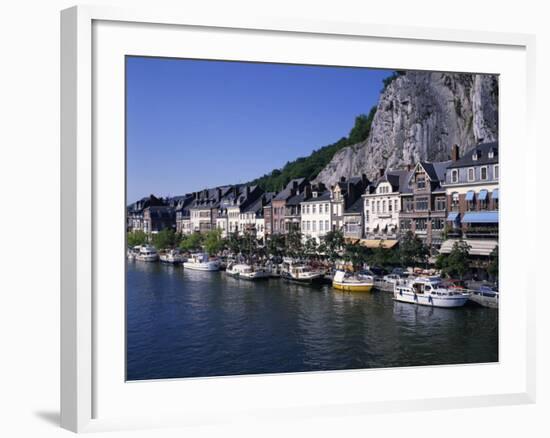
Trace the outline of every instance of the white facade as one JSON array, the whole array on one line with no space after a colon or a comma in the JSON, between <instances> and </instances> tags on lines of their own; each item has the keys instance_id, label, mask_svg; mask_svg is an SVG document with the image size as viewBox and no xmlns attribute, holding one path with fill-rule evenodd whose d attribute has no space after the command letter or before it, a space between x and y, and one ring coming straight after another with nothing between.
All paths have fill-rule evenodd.
<instances>
[{"instance_id":1,"label":"white facade","mask_svg":"<svg viewBox=\"0 0 550 438\"><path fill-rule=\"evenodd\" d=\"M398 230L399 225L400 197L399 192L393 192L392 186L388 181L384 181L378 184L374 193L363 195L364 201L364 229L366 238L383 238L394 237Z\"/></svg>"},{"instance_id":2,"label":"white facade","mask_svg":"<svg viewBox=\"0 0 550 438\"><path fill-rule=\"evenodd\" d=\"M237 205L235 205L227 208L227 227L228 233L233 233L236 231L240 231L240 207Z\"/></svg>"},{"instance_id":3,"label":"white facade","mask_svg":"<svg viewBox=\"0 0 550 438\"><path fill-rule=\"evenodd\" d=\"M330 198L324 196L317 201L315 196L306 201L301 203L301 232L304 238L313 237L319 242L321 238L329 231L331 230L331 205Z\"/></svg>"},{"instance_id":4,"label":"white facade","mask_svg":"<svg viewBox=\"0 0 550 438\"><path fill-rule=\"evenodd\" d=\"M256 235L257 239L263 241L265 236L265 221L263 217L258 217L255 219Z\"/></svg>"},{"instance_id":5,"label":"white facade","mask_svg":"<svg viewBox=\"0 0 550 438\"><path fill-rule=\"evenodd\" d=\"M223 216L221 217L217 217L216 220L216 228L220 230L221 232L221 237L223 238L227 237L228 233L228 221L227 217Z\"/></svg>"}]
</instances>

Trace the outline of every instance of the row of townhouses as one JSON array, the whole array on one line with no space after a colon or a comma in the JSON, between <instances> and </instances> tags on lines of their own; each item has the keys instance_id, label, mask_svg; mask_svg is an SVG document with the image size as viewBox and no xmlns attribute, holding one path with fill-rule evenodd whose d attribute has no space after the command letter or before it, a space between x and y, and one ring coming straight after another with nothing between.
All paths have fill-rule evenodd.
<instances>
[{"instance_id":1,"label":"row of townhouses","mask_svg":"<svg viewBox=\"0 0 550 438\"><path fill-rule=\"evenodd\" d=\"M449 252L457 238L467 239L473 255L488 256L498 243L499 170L497 142L476 145L460 158L458 145L453 146L450 160L441 162L421 162L403 169L381 170L377 180L369 181L364 175L347 179L343 178L331 187L312 183L304 178L291 180L279 193L265 192L258 186L240 185L218 187L167 199L157 198L152 195L128 206L128 230L144 230L148 235L170 227L183 234L220 229L223 237L233 232L254 233L260 241L273 234L286 234L293 230L300 231L304 237L320 241L328 231L341 230L346 239L360 242L372 248L381 244L386 247L394 246L406 232L411 231L433 250Z\"/></svg>"}]
</instances>

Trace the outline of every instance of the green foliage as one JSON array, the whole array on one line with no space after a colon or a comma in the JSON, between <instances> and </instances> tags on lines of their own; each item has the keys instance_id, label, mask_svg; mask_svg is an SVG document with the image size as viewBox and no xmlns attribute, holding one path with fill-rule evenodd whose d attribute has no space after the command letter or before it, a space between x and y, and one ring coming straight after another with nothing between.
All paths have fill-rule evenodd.
<instances>
[{"instance_id":1,"label":"green foliage","mask_svg":"<svg viewBox=\"0 0 550 438\"><path fill-rule=\"evenodd\" d=\"M425 245L423 243L420 238L410 231L408 231L400 242L399 255L400 261L402 266L413 267L426 265L429 257L429 248Z\"/></svg>"},{"instance_id":2,"label":"green foliage","mask_svg":"<svg viewBox=\"0 0 550 438\"><path fill-rule=\"evenodd\" d=\"M498 279L499 271L499 255L498 246L496 246L493 250L490 255L490 261L487 270L490 276L494 278L494 279Z\"/></svg>"},{"instance_id":3,"label":"green foliage","mask_svg":"<svg viewBox=\"0 0 550 438\"><path fill-rule=\"evenodd\" d=\"M365 140L367 138L370 131L373 119L376 112L376 107L372 107L368 115L362 114L356 117L354 126L351 130L349 134L348 139L349 144L355 144Z\"/></svg>"},{"instance_id":4,"label":"green foliage","mask_svg":"<svg viewBox=\"0 0 550 438\"><path fill-rule=\"evenodd\" d=\"M291 162L287 162L282 169L276 169L269 173L250 182L249 184L258 185L263 189L267 191L280 191L292 179L305 177L311 179L315 178L326 166L332 159L335 154L343 148L365 140L369 134L374 116L376 112L376 107L373 107L367 115L363 114L356 117L355 122L348 136L342 138L336 142L315 150L307 157L301 157Z\"/></svg>"},{"instance_id":5,"label":"green foliage","mask_svg":"<svg viewBox=\"0 0 550 438\"><path fill-rule=\"evenodd\" d=\"M394 251L383 246L382 240L380 240L378 247L373 249L371 254L369 258L369 264L373 266L385 267L389 265L394 264L395 260Z\"/></svg>"},{"instance_id":6,"label":"green foliage","mask_svg":"<svg viewBox=\"0 0 550 438\"><path fill-rule=\"evenodd\" d=\"M345 245L343 257L345 261L350 262L355 269L360 269L363 265L368 260L369 256L369 249L358 243L353 243L351 244L347 244Z\"/></svg>"},{"instance_id":7,"label":"green foliage","mask_svg":"<svg viewBox=\"0 0 550 438\"><path fill-rule=\"evenodd\" d=\"M197 232L188 235L183 237L179 245L179 248L184 251L192 251L200 249L202 246L204 236Z\"/></svg>"},{"instance_id":8,"label":"green foliage","mask_svg":"<svg viewBox=\"0 0 550 438\"><path fill-rule=\"evenodd\" d=\"M307 258L317 255L318 251L318 246L317 241L315 238L311 237L307 237L303 245L303 253Z\"/></svg>"},{"instance_id":9,"label":"green foliage","mask_svg":"<svg viewBox=\"0 0 550 438\"><path fill-rule=\"evenodd\" d=\"M441 269L444 275L451 277L463 278L469 269L469 251L471 247L462 239L455 242L451 251L448 255L444 254L439 255L436 262L436 268Z\"/></svg>"},{"instance_id":10,"label":"green foliage","mask_svg":"<svg viewBox=\"0 0 550 438\"><path fill-rule=\"evenodd\" d=\"M339 256L340 251L344 248L344 239L342 231L329 231L323 236L321 244L320 252L323 252L331 262L334 262Z\"/></svg>"},{"instance_id":11,"label":"green foliage","mask_svg":"<svg viewBox=\"0 0 550 438\"><path fill-rule=\"evenodd\" d=\"M221 237L221 230L219 229L208 231L204 239L204 247L207 253L211 256L216 255L223 247L223 240Z\"/></svg>"},{"instance_id":12,"label":"green foliage","mask_svg":"<svg viewBox=\"0 0 550 438\"><path fill-rule=\"evenodd\" d=\"M285 239L286 254L292 257L298 257L304 253L304 247L302 243L302 236L300 232L291 228Z\"/></svg>"},{"instance_id":13,"label":"green foliage","mask_svg":"<svg viewBox=\"0 0 550 438\"><path fill-rule=\"evenodd\" d=\"M286 240L284 235L278 234L273 234L268 237L266 243L267 253L271 256L275 257L279 257L283 256L285 250L286 244Z\"/></svg>"},{"instance_id":14,"label":"green foliage","mask_svg":"<svg viewBox=\"0 0 550 438\"><path fill-rule=\"evenodd\" d=\"M132 247L140 245L143 245L147 243L147 236L145 232L140 230L135 230L137 231L129 232L127 234L127 245L128 247Z\"/></svg>"},{"instance_id":15,"label":"green foliage","mask_svg":"<svg viewBox=\"0 0 550 438\"><path fill-rule=\"evenodd\" d=\"M177 239L176 234L172 229L164 229L155 234L152 235L152 243L158 250L163 249L173 248L176 244Z\"/></svg>"},{"instance_id":16,"label":"green foliage","mask_svg":"<svg viewBox=\"0 0 550 438\"><path fill-rule=\"evenodd\" d=\"M250 232L246 231L244 235L239 238L240 247L240 251L248 260L256 253L258 246L258 241L254 232Z\"/></svg>"},{"instance_id":17,"label":"green foliage","mask_svg":"<svg viewBox=\"0 0 550 438\"><path fill-rule=\"evenodd\" d=\"M239 235L237 231L236 231L229 233L226 239L225 240L225 246L231 253L235 255L240 254L241 248L241 240Z\"/></svg>"}]
</instances>

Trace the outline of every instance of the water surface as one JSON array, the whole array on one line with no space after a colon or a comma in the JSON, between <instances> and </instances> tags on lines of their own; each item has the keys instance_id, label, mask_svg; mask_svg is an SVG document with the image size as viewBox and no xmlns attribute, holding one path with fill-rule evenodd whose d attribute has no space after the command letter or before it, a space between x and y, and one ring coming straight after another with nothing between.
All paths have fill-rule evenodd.
<instances>
[{"instance_id":1,"label":"water surface","mask_svg":"<svg viewBox=\"0 0 550 438\"><path fill-rule=\"evenodd\" d=\"M457 309L439 309L394 302L388 292L354 293L336 291L329 286L313 287L291 284L276 279L254 282L234 279L221 272L205 272L185 270L180 266L128 261L127 266L127 379L131 380L348 369L490 362L498 361L498 310L469 306Z\"/></svg>"}]
</instances>

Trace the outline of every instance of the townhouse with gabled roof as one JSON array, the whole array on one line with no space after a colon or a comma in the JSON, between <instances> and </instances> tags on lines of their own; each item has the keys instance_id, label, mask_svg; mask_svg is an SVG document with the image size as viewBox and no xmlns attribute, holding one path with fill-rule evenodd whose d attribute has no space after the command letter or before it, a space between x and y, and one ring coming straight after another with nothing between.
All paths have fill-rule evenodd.
<instances>
[{"instance_id":1,"label":"townhouse with gabled roof","mask_svg":"<svg viewBox=\"0 0 550 438\"><path fill-rule=\"evenodd\" d=\"M288 228L293 221L285 221L287 200L296 195L302 192L309 183L306 178L299 178L289 181L285 188L278 193L273 199L271 203L270 220L270 234L283 234L288 233L289 229Z\"/></svg>"},{"instance_id":2,"label":"townhouse with gabled roof","mask_svg":"<svg viewBox=\"0 0 550 438\"><path fill-rule=\"evenodd\" d=\"M242 206L240 217L239 229L242 234L249 233L254 234L258 240L263 241L265 236L264 206L270 202L275 195L275 192L266 192L268 193L263 193L256 199Z\"/></svg>"},{"instance_id":3,"label":"townhouse with gabled roof","mask_svg":"<svg viewBox=\"0 0 550 438\"><path fill-rule=\"evenodd\" d=\"M401 208L399 216L399 228L401 236L410 231L418 237L431 249L438 249L443 241L446 216L446 190L441 186L444 182L447 168L453 161L444 161L442 162L419 162L410 173L406 182L400 189L401 193Z\"/></svg>"},{"instance_id":4,"label":"townhouse with gabled roof","mask_svg":"<svg viewBox=\"0 0 550 438\"><path fill-rule=\"evenodd\" d=\"M441 247L441 253L449 253L455 241L459 238L464 238L470 246L470 254L474 256L485 257L489 255L498 244L499 206L499 147L498 142L489 142L474 146L465 153L463 157L459 157L459 151L458 146L454 146L452 152L453 161L447 168L446 177L443 186L446 192L448 213L446 220L448 238Z\"/></svg>"},{"instance_id":5,"label":"townhouse with gabled roof","mask_svg":"<svg viewBox=\"0 0 550 438\"><path fill-rule=\"evenodd\" d=\"M195 198L189 207L190 215L191 232L207 232L215 228L216 226L220 203L223 197L231 190L231 186L224 186L204 190L197 192Z\"/></svg>"},{"instance_id":6,"label":"townhouse with gabled roof","mask_svg":"<svg viewBox=\"0 0 550 438\"><path fill-rule=\"evenodd\" d=\"M385 171L381 168L380 176L374 183L370 185L362 196L364 200L364 235L366 239L388 239L397 240L399 228L399 215L401 208L401 193L406 189L411 174L411 170L407 169Z\"/></svg>"},{"instance_id":7,"label":"townhouse with gabled roof","mask_svg":"<svg viewBox=\"0 0 550 438\"><path fill-rule=\"evenodd\" d=\"M326 233L331 231L331 210L330 206L331 200L331 192L325 189L324 185L320 184L312 187L306 191L304 198L300 203L301 223L301 231L303 239L313 238L319 243Z\"/></svg>"},{"instance_id":8,"label":"townhouse with gabled roof","mask_svg":"<svg viewBox=\"0 0 550 438\"><path fill-rule=\"evenodd\" d=\"M345 177L341 177L337 183L330 187L331 201L331 229L334 231L344 231L344 214L346 210L360 198L369 184L369 182L365 174L360 177L352 177L348 179Z\"/></svg>"},{"instance_id":9,"label":"townhouse with gabled roof","mask_svg":"<svg viewBox=\"0 0 550 438\"><path fill-rule=\"evenodd\" d=\"M144 197L137 201L131 204L127 208L127 231L144 231L145 224L144 221L144 212L146 208L153 206L159 206L166 205L165 200L157 197L151 194L150 196Z\"/></svg>"}]
</instances>

